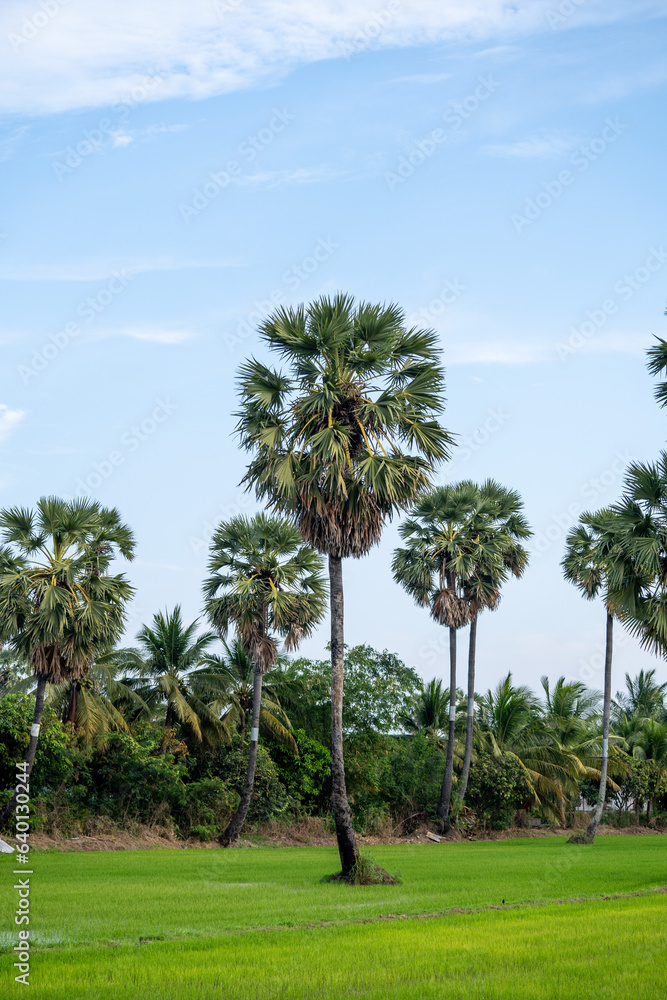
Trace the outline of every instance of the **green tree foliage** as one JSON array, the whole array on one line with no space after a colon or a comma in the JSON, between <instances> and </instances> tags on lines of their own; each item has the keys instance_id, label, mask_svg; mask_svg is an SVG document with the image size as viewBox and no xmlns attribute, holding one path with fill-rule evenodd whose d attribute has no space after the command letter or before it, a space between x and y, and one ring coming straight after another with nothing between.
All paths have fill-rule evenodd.
<instances>
[{"instance_id":1,"label":"green tree foliage","mask_svg":"<svg viewBox=\"0 0 667 1000\"><path fill-rule=\"evenodd\" d=\"M422 685L421 679L414 669L405 665L396 655L385 650L380 652L365 644L345 649L345 690L343 706L343 730L345 734L398 732L403 728L402 719L411 711ZM324 742L330 735L330 702L331 680L329 661L298 658L284 671L285 691L282 700L290 716L304 728L316 724ZM295 687L290 696L288 681Z\"/></svg>"},{"instance_id":2,"label":"green tree foliage","mask_svg":"<svg viewBox=\"0 0 667 1000\"><path fill-rule=\"evenodd\" d=\"M510 825L517 809L531 805L534 800L532 785L520 760L511 752L496 754L483 750L478 752L472 762L467 793L467 805L475 810L479 820L492 829L503 829Z\"/></svg>"}]
</instances>

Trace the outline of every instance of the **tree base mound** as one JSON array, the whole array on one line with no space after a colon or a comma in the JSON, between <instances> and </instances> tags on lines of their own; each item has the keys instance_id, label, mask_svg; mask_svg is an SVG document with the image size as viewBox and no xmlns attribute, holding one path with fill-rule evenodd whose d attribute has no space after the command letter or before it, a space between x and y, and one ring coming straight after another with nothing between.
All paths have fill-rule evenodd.
<instances>
[{"instance_id":1,"label":"tree base mound","mask_svg":"<svg viewBox=\"0 0 667 1000\"><path fill-rule=\"evenodd\" d=\"M377 885L381 884L394 885L399 884L399 880L389 874L386 870L379 866L375 865L369 873L363 875L359 875L353 870L350 874L346 875L341 872L327 877L326 881L331 882L345 882L351 885Z\"/></svg>"},{"instance_id":2,"label":"tree base mound","mask_svg":"<svg viewBox=\"0 0 667 1000\"><path fill-rule=\"evenodd\" d=\"M580 833L578 834L574 834L567 839L566 843L585 845L592 845L595 840L586 833Z\"/></svg>"}]
</instances>

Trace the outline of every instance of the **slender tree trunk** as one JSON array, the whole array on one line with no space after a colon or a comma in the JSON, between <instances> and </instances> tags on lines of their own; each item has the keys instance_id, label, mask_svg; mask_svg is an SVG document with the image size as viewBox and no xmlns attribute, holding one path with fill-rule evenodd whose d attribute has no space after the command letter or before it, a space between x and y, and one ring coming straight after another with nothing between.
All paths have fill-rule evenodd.
<instances>
[{"instance_id":1,"label":"slender tree trunk","mask_svg":"<svg viewBox=\"0 0 667 1000\"><path fill-rule=\"evenodd\" d=\"M449 631L450 645L450 683L448 739L445 771L437 813L437 817L440 823L440 830L444 835L450 829L449 816L453 778L453 764L454 742L456 711L456 629L451 626Z\"/></svg>"},{"instance_id":2,"label":"slender tree trunk","mask_svg":"<svg viewBox=\"0 0 667 1000\"><path fill-rule=\"evenodd\" d=\"M62 722L71 723L76 726L76 718L78 702L79 685L78 681L73 681L72 684L68 704L66 707L66 716Z\"/></svg>"},{"instance_id":3,"label":"slender tree trunk","mask_svg":"<svg viewBox=\"0 0 667 1000\"><path fill-rule=\"evenodd\" d=\"M24 783L28 782L32 771L38 743L41 720L43 714L45 690L47 682L45 676L39 675L37 683L35 705L28 752L25 761L28 766L24 778ZM16 792L0 814L0 829L2 829L14 811L16 803Z\"/></svg>"},{"instance_id":4,"label":"slender tree trunk","mask_svg":"<svg viewBox=\"0 0 667 1000\"><path fill-rule=\"evenodd\" d=\"M257 757L263 674L261 667L255 665L254 677L251 735L247 773L238 808L225 830L218 839L222 847L229 847L236 840L242 828L247 816L253 792Z\"/></svg>"},{"instance_id":5,"label":"slender tree trunk","mask_svg":"<svg viewBox=\"0 0 667 1000\"><path fill-rule=\"evenodd\" d=\"M471 619L469 639L468 674L467 710L466 738L464 758L459 791L462 802L465 798L469 775L471 761L473 738L474 708L475 676L476 642L477 628L477 614Z\"/></svg>"},{"instance_id":6,"label":"slender tree trunk","mask_svg":"<svg viewBox=\"0 0 667 1000\"><path fill-rule=\"evenodd\" d=\"M346 789L344 764L342 719L344 676L344 607L341 558L329 555L331 629L331 653L332 675L331 691L332 705L331 727L332 749L332 801L337 840L343 875L349 875L359 856Z\"/></svg>"},{"instance_id":7,"label":"slender tree trunk","mask_svg":"<svg viewBox=\"0 0 667 1000\"><path fill-rule=\"evenodd\" d=\"M174 717L173 707L171 703L168 703L167 705L161 750L161 754L166 755L167 751L167 744L170 730L172 726Z\"/></svg>"},{"instance_id":8,"label":"slender tree trunk","mask_svg":"<svg viewBox=\"0 0 667 1000\"><path fill-rule=\"evenodd\" d=\"M606 796L608 763L608 743L610 719L611 685L611 673L613 646L613 615L607 610L605 664L603 715L603 740L599 797L590 823L587 830L587 836L594 840L603 813Z\"/></svg>"}]
</instances>

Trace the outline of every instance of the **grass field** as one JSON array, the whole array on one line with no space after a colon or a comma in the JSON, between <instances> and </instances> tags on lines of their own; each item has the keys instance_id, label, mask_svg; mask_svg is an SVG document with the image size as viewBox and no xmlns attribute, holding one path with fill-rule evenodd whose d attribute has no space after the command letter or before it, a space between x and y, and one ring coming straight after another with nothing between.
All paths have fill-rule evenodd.
<instances>
[{"instance_id":1,"label":"grass field","mask_svg":"<svg viewBox=\"0 0 667 1000\"><path fill-rule=\"evenodd\" d=\"M593 847L567 845L561 838L459 844L387 846L374 850L376 861L403 879L398 886L353 887L319 881L337 868L337 852L329 848L33 854L31 907L34 951L31 967L31 996L50 1000L224 998L257 998L454 997L551 1000L582 998L664 998L667 975L667 896L650 891L667 885L667 837L599 837ZM5 882L2 944L10 982L12 975L8 951L17 939L11 928L16 902L11 887L12 858L2 857ZM629 893L646 894L628 898L602 899Z\"/></svg>"}]
</instances>

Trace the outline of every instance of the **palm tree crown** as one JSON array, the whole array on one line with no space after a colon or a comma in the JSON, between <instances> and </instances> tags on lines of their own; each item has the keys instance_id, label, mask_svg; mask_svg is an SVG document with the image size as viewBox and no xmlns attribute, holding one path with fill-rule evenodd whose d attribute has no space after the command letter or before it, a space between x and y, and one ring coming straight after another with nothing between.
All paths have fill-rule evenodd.
<instances>
[{"instance_id":1,"label":"palm tree crown","mask_svg":"<svg viewBox=\"0 0 667 1000\"><path fill-rule=\"evenodd\" d=\"M255 663L265 672L275 664L278 656L277 639L283 638L287 650L295 649L303 638L311 634L324 615L326 591L322 575L321 558L303 542L297 530L285 520L258 514L251 518L239 516L219 525L212 540L208 577L204 585L207 612L214 627L224 636L233 627Z\"/></svg>"},{"instance_id":2,"label":"palm tree crown","mask_svg":"<svg viewBox=\"0 0 667 1000\"><path fill-rule=\"evenodd\" d=\"M304 538L320 552L340 557L364 555L379 539L386 517L412 503L416 495L430 484L433 464L448 457L451 438L436 420L444 407L444 377L433 332L406 328L401 310L394 305L355 304L352 297L340 294L331 299L324 297L306 307L277 310L261 327L261 337L289 364L286 375L253 359L242 367L240 377L242 404L238 427L243 445L253 454L245 479L273 508L295 518Z\"/></svg>"},{"instance_id":3,"label":"palm tree crown","mask_svg":"<svg viewBox=\"0 0 667 1000\"><path fill-rule=\"evenodd\" d=\"M0 637L22 658L30 662L34 673L53 683L84 676L95 656L116 642L123 630L126 604L134 591L123 574L111 575L107 571L117 553L131 560L135 539L116 510L105 509L96 501L81 499L70 502L54 497L42 497L33 511L23 508L6 509L0 512L3 547L3 572L0 578Z\"/></svg>"}]
</instances>

